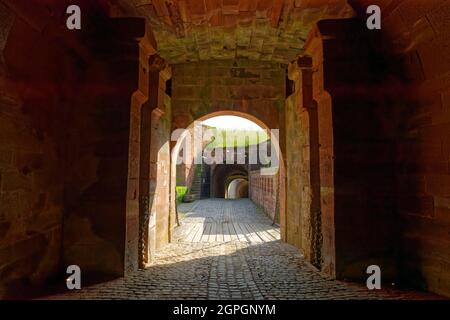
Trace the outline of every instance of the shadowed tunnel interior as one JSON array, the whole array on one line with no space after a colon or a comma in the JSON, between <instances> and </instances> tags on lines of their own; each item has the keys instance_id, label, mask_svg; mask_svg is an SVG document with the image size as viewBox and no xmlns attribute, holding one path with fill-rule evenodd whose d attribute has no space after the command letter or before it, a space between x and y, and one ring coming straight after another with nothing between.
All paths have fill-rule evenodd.
<instances>
[{"instance_id":1,"label":"shadowed tunnel interior","mask_svg":"<svg viewBox=\"0 0 450 320\"><path fill-rule=\"evenodd\" d=\"M226 198L231 199L247 198L248 196L248 180L243 177L233 177L232 179L226 187L227 187L227 193Z\"/></svg>"},{"instance_id":2,"label":"shadowed tunnel interior","mask_svg":"<svg viewBox=\"0 0 450 320\"><path fill-rule=\"evenodd\" d=\"M346 287L356 297L367 297L367 291L354 291L346 281L365 284L368 265L380 266L385 287L410 288L393 297L410 296L421 290L450 298L450 62L449 35L450 3L446 0L372 0L381 10L381 30L367 29L367 0L225 0L221 1L177 0L0 0L0 299L49 294L52 288L64 286L67 265L79 265L88 283L117 277L117 291L127 279L146 279L148 285L182 269L192 271L190 279L201 280L209 271L212 278L199 285L199 297L208 298L205 289L220 278L220 272L210 272L229 257L243 268L237 271L257 282L255 292L228 277L214 298L241 288L242 298L283 297L282 280L298 285L304 277L332 278L333 288ZM266 143L277 160L277 165L225 164L176 164L182 141L175 133L195 133L195 122L226 115L242 117L275 134ZM79 5L82 17L81 31L67 29L67 6ZM258 268L274 275L272 280L255 275ZM164 296L157 288L148 298ZM264 264L272 258L278 268ZM175 289L171 297L184 296ZM306 291L296 297L309 298Z\"/></svg>"},{"instance_id":3,"label":"shadowed tunnel interior","mask_svg":"<svg viewBox=\"0 0 450 320\"><path fill-rule=\"evenodd\" d=\"M230 179L243 178L248 178L248 170L245 165L235 165L219 164L214 168L212 176L214 196L216 198L225 198L228 190L227 190L230 183Z\"/></svg>"}]
</instances>

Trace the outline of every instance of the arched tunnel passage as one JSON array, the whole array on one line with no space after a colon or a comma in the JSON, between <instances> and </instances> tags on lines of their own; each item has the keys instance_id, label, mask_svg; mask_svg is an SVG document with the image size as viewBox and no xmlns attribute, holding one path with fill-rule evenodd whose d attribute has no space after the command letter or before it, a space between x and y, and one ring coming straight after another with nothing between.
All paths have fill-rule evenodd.
<instances>
[{"instance_id":1,"label":"arched tunnel passage","mask_svg":"<svg viewBox=\"0 0 450 320\"><path fill-rule=\"evenodd\" d=\"M231 181L227 184L226 191L226 199L237 199L248 198L248 179L240 177L233 177Z\"/></svg>"},{"instance_id":2,"label":"arched tunnel passage","mask_svg":"<svg viewBox=\"0 0 450 320\"><path fill-rule=\"evenodd\" d=\"M212 173L212 194L214 198L226 198L228 188L231 182L235 179L239 178L248 180L248 168L244 165L234 165L220 164L213 167Z\"/></svg>"},{"instance_id":3,"label":"arched tunnel passage","mask_svg":"<svg viewBox=\"0 0 450 320\"><path fill-rule=\"evenodd\" d=\"M62 265L78 264L85 274L111 274L119 277L152 263L151 255L172 242L176 224L170 151L176 143L169 139L172 129L186 128L196 119L203 120L222 112L257 119L269 128L280 128L280 147L285 157L280 163L280 175L261 176L251 168L247 172L250 198L257 193L262 204L273 201L274 180L281 182L275 207L280 212L281 239L297 248L311 262L333 278L362 280L368 264L380 264L385 279L399 280L449 297L449 165L449 102L448 23L449 1L372 1L382 7L382 31L367 30L367 0L295 1L294 6L282 1L239 0L246 12L221 2L213 9L203 1L189 0L180 22L177 5L187 2L163 0L139 7L127 0L83 1L83 24L96 26L82 30L82 37L71 37L57 16L63 7L32 0L27 6L8 0L0 0L1 31L0 48L0 233L2 265L0 291L14 283L43 283L55 276ZM211 218L205 213L217 210L220 217L232 218L229 213L252 212L250 199L205 201L196 213L203 222ZM220 231L205 228L200 236L230 236L222 224ZM158 237L149 245L150 231ZM244 235L259 233L253 229ZM415 32L414 25L425 32ZM227 44L218 47L219 39Z\"/></svg>"},{"instance_id":4,"label":"arched tunnel passage","mask_svg":"<svg viewBox=\"0 0 450 320\"><path fill-rule=\"evenodd\" d=\"M278 143L278 136L270 131L269 127L257 118L247 113L234 111L223 111L209 114L192 123L179 137L175 146L172 151L172 159L174 163L185 156L187 150L193 151L188 158L193 161L187 165L178 165L172 164L172 181L190 181L189 191L185 196L183 201L175 204L176 211L182 214L180 227L174 230L173 241L178 242L185 242L187 237L191 242L218 240L225 239L229 236L245 241L273 241L281 238L280 226L273 223L273 219L264 207L270 201L262 202L257 201L263 198L269 199L275 210L280 210L279 206L275 209L277 201L284 203L283 192L274 192L284 188L258 189L255 184L252 195L249 191L251 187L250 171L256 172L274 165L273 170L277 172L281 171L279 166L281 153ZM186 230L185 224L189 224L192 219L204 219L200 230L196 229ZM202 136L197 149L186 145L193 142L190 137L195 134ZM210 195L209 199L202 197L197 190L204 190L205 186L210 188ZM247 125L251 124L252 128L235 126L242 119L248 119L243 122ZM281 175L275 175L273 183L277 185L282 182ZM250 236L250 230L258 230L254 235ZM214 121L204 121L205 119L218 121L216 128ZM259 197L258 193L272 194ZM200 161L195 163L194 158ZM226 128L228 122L230 127ZM210 130L214 133L212 137ZM185 179L179 176L184 175Z\"/></svg>"},{"instance_id":5,"label":"arched tunnel passage","mask_svg":"<svg viewBox=\"0 0 450 320\"><path fill-rule=\"evenodd\" d=\"M263 121L251 114L234 110L225 110L208 114L187 125L187 129L182 129L172 150L172 181L171 185L178 185L181 181L185 186L186 194L183 199L188 202L211 197L221 199L226 198L229 184L234 178L242 178L247 180L248 187L240 186L240 196L249 196L250 182L249 175L250 171L255 171L265 166L275 165L276 171L282 155L278 144L278 129L273 133ZM204 134L203 140L196 147L185 147L193 143L194 134ZM276 117L270 121L271 127L276 128L278 121ZM222 155L219 162L215 158L218 153ZM176 204L172 202L172 207L176 209ZM280 192L279 196L284 197L284 193ZM189 152L188 160L184 157ZM181 127L180 123L175 127ZM174 164L181 160L180 164ZM214 135L210 134L212 129ZM283 171L283 166L279 169Z\"/></svg>"}]
</instances>

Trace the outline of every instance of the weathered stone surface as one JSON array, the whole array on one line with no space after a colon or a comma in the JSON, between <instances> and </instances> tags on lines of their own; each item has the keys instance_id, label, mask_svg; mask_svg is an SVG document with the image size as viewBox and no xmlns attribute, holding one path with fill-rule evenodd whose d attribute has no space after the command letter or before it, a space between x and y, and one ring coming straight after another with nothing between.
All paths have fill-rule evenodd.
<instances>
[{"instance_id":1,"label":"weathered stone surface","mask_svg":"<svg viewBox=\"0 0 450 320\"><path fill-rule=\"evenodd\" d=\"M279 128L279 121L277 111L283 105L285 85L284 69L280 64L272 63L261 64L246 60L204 62L175 65L173 69L173 91L172 95L173 117L173 128L187 128L191 123L186 113L194 119L198 119L212 113L216 113L224 111L248 113L261 121L270 128Z\"/></svg>"},{"instance_id":2,"label":"weathered stone surface","mask_svg":"<svg viewBox=\"0 0 450 320\"><path fill-rule=\"evenodd\" d=\"M262 208L265 213L269 216L272 221L279 223L279 217L274 217L279 214L277 204L279 197L279 189L278 191L279 178L278 171L271 174L267 174L262 175L260 171L257 170L249 172L249 177L250 189L249 198L256 204Z\"/></svg>"},{"instance_id":3,"label":"weathered stone surface","mask_svg":"<svg viewBox=\"0 0 450 320\"><path fill-rule=\"evenodd\" d=\"M448 37L450 10L449 1L435 0L437 1L402 1L394 2L383 12L385 34L391 39L395 50L404 56L406 73L414 87L415 94L407 99L408 111L404 113L400 126L402 130L396 133L398 142L396 151L397 163L396 172L397 204L403 228L401 244L403 261L401 271L409 276L405 280L448 296L450 290L448 278L450 240L448 231L450 227L448 213L450 162L449 149L445 147L450 136L450 121L447 94L449 87L449 62L450 50L448 46Z\"/></svg>"},{"instance_id":4,"label":"weathered stone surface","mask_svg":"<svg viewBox=\"0 0 450 320\"><path fill-rule=\"evenodd\" d=\"M8 9L3 3L0 3L0 74L4 72L5 72L5 63L3 53L3 51L6 46L7 40L15 18L13 12Z\"/></svg>"},{"instance_id":5,"label":"weathered stone surface","mask_svg":"<svg viewBox=\"0 0 450 320\"><path fill-rule=\"evenodd\" d=\"M62 158L58 151L59 137L54 134L52 119L60 115L51 108L51 101L47 109L41 109L39 113L32 109L41 107L33 97L33 93L25 96L20 85L6 73L0 73L0 210L0 287L7 287L11 284L20 282L25 283L41 284L56 272L59 266L61 247L61 222L63 211L62 195L63 189L63 180L60 162ZM4 4L0 3L1 19L0 44L0 55L4 53L5 60L0 61L0 64L5 63L8 70L23 62L20 56L10 56L10 50L16 48L18 38L25 42L37 35L24 33L23 23L13 19L12 12L6 15ZM45 65L48 61L40 57L38 51L36 63ZM44 188L40 181L46 181ZM33 73L36 69L28 70Z\"/></svg>"},{"instance_id":6,"label":"weathered stone surface","mask_svg":"<svg viewBox=\"0 0 450 320\"><path fill-rule=\"evenodd\" d=\"M229 2L211 1L162 1L149 2L145 5L139 2L139 12L147 18L154 32L158 47L159 54L172 64L210 60L250 59L254 60L280 62L287 64L293 60L301 53L309 32L316 21L329 17L349 17L353 15L353 11L346 1L340 0L323 1L318 3L313 2L273 1L251 1L245 0Z\"/></svg>"}]
</instances>

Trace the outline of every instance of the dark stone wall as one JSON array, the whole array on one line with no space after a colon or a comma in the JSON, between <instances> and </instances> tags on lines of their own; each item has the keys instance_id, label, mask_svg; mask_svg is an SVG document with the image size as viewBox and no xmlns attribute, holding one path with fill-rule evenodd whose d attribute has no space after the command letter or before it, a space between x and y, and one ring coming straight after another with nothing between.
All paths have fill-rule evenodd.
<instances>
[{"instance_id":1,"label":"dark stone wall","mask_svg":"<svg viewBox=\"0 0 450 320\"><path fill-rule=\"evenodd\" d=\"M76 88L77 96L70 101L72 107L67 118L65 142L66 151L65 166L65 205L64 230L64 264L77 264L87 273L122 275L124 271L126 212L130 126L130 115L131 95L138 89L139 47L136 38L144 35L145 29L144 22L135 24L131 19L108 19L100 22L95 31L102 31L103 35L98 34L89 45L92 50L92 57L87 61L80 61L84 66L79 73L79 82Z\"/></svg>"},{"instance_id":2,"label":"dark stone wall","mask_svg":"<svg viewBox=\"0 0 450 320\"><path fill-rule=\"evenodd\" d=\"M313 69L319 70L313 76L313 96L318 105L318 124L320 151L320 178L323 245L322 249L323 269L339 278L352 279L366 279L366 267L373 264L379 265L383 271L383 280L388 281L397 277L399 248L398 233L398 217L395 200L396 195L395 180L395 149L399 118L396 114L396 100L388 90L399 83L389 80L393 72L386 60L377 50L377 34L368 33L363 21L355 20L326 20L318 23L316 37L310 41L307 51L313 58Z\"/></svg>"},{"instance_id":3,"label":"dark stone wall","mask_svg":"<svg viewBox=\"0 0 450 320\"><path fill-rule=\"evenodd\" d=\"M319 129L321 144L321 189L324 238L323 255L326 267L335 268L337 277L354 278L364 275L364 268L371 263L381 265L385 279L395 278L402 283L412 284L448 296L449 243L448 198L449 152L446 146L450 131L447 101L449 64L448 55L448 1L417 1L376 2L383 10L383 31L370 33L361 25L361 31L353 30L352 24L340 27L338 21L319 21L319 32L325 35L321 43L309 41L307 53L323 57L323 67L320 61L312 67L317 70L313 77L314 97L319 106ZM352 1L357 11L364 15L364 5L359 1ZM335 224L333 230L326 225L329 221Z\"/></svg>"},{"instance_id":4,"label":"dark stone wall","mask_svg":"<svg viewBox=\"0 0 450 320\"><path fill-rule=\"evenodd\" d=\"M400 85L390 87L391 99L386 101L391 109L395 109L399 120L396 133L394 188L396 197L394 200L399 220L398 226L400 255L399 266L402 281L446 296L450 296L450 120L450 58L449 39L450 3L445 0L417 1L398 0L389 2L381 1L372 2L381 6L383 12L382 31L385 42L379 48L387 56L394 67L394 74ZM350 1L358 12L364 10L362 1ZM390 125L386 118L380 125Z\"/></svg>"},{"instance_id":5,"label":"dark stone wall","mask_svg":"<svg viewBox=\"0 0 450 320\"><path fill-rule=\"evenodd\" d=\"M93 7L89 11L96 19L84 19L84 33L71 32L60 25L65 22L56 12L53 16L35 4L30 10L18 3L5 6L15 20L1 47L0 98L0 287L5 289L0 295L26 295L27 290L19 290L24 286L47 283L52 278L62 276L68 264L79 264L87 276L94 273L123 275L129 131L131 94L137 89L139 57L136 38L144 36L145 28L143 20L123 19L107 19Z\"/></svg>"},{"instance_id":6,"label":"dark stone wall","mask_svg":"<svg viewBox=\"0 0 450 320\"><path fill-rule=\"evenodd\" d=\"M42 31L29 23L18 14L2 3L0 8L2 17L9 16L11 23L8 28L2 29L2 38L0 70L0 287L5 289L0 296L13 294L19 288L33 284L41 284L56 274L60 269L62 246L62 226L64 203L64 122L66 109L62 107L65 102L72 61L66 45L56 43L51 35L52 27Z\"/></svg>"},{"instance_id":7,"label":"dark stone wall","mask_svg":"<svg viewBox=\"0 0 450 320\"><path fill-rule=\"evenodd\" d=\"M395 178L397 193L396 203L399 213L401 236L401 259L402 281L450 297L450 105L450 57L449 40L450 2L440 0L432 1L400 1L385 10L384 20L386 36L392 44L389 48L395 55L401 78L411 89L412 94L406 96L399 105L402 121L399 130L396 152L396 173Z\"/></svg>"}]
</instances>

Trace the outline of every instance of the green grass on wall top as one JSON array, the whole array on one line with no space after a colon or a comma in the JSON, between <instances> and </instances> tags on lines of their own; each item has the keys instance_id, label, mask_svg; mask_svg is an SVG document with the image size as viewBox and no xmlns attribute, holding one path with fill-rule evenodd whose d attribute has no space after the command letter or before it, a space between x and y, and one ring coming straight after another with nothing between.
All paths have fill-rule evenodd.
<instances>
[{"instance_id":1,"label":"green grass on wall top","mask_svg":"<svg viewBox=\"0 0 450 320\"><path fill-rule=\"evenodd\" d=\"M208 144L206 148L216 148L245 147L258 144L267 141L269 137L266 131L260 130L262 131L250 130L236 129L232 130L228 129L212 128L211 130L215 130L213 141Z\"/></svg>"}]
</instances>

